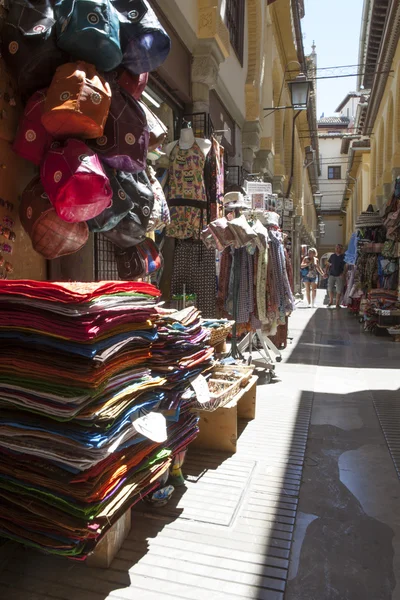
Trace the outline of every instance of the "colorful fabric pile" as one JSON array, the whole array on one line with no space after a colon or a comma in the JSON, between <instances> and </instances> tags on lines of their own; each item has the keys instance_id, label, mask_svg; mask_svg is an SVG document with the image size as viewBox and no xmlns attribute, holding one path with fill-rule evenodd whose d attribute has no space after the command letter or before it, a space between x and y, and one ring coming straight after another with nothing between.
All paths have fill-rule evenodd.
<instances>
[{"instance_id":1,"label":"colorful fabric pile","mask_svg":"<svg viewBox=\"0 0 400 600\"><path fill-rule=\"evenodd\" d=\"M197 417L190 412L182 396L193 377L209 366L213 351L206 346L207 332L201 328L199 312L194 309L175 314L157 308L158 289L145 283L112 282L102 283L59 283L24 281L1 281L0 286L0 336L2 340L0 372L0 536L13 539L46 552L78 559L86 557L117 519L137 501L157 487L161 476L167 473L175 455L184 450L197 434Z\"/></svg>"}]
</instances>

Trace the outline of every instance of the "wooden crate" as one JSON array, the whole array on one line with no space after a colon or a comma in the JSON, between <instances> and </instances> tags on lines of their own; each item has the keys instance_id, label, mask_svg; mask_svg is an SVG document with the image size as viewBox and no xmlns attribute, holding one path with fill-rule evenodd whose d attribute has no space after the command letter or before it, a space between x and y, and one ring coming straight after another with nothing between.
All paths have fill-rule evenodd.
<instances>
[{"instance_id":1,"label":"wooden crate","mask_svg":"<svg viewBox=\"0 0 400 600\"><path fill-rule=\"evenodd\" d=\"M192 442L191 447L212 450L223 451L235 453L237 449L238 429L238 418L250 420L255 419L256 411L257 376L252 376L247 386L241 389L232 401L225 406L213 412L205 411L198 411L200 418L199 424L200 432L196 439Z\"/></svg>"},{"instance_id":2,"label":"wooden crate","mask_svg":"<svg viewBox=\"0 0 400 600\"><path fill-rule=\"evenodd\" d=\"M97 546L92 554L87 558L86 562L87 566L97 568L109 568L116 555L120 549L131 528L131 509L129 509L111 528Z\"/></svg>"}]
</instances>

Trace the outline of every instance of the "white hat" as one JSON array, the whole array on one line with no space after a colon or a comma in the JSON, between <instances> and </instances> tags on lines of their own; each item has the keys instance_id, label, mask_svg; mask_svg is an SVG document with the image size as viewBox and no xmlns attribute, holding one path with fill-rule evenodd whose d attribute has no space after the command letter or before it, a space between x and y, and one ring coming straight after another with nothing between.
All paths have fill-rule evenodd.
<instances>
[{"instance_id":1,"label":"white hat","mask_svg":"<svg viewBox=\"0 0 400 600\"><path fill-rule=\"evenodd\" d=\"M229 209L232 208L248 208L249 204L245 202L244 196L241 192L233 191L225 194L224 199L224 207Z\"/></svg>"}]
</instances>

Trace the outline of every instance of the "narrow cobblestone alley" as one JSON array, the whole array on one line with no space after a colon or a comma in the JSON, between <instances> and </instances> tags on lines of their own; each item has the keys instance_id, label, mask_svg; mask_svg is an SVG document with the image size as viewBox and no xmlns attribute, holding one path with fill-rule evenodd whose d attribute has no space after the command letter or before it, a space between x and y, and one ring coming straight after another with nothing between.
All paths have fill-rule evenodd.
<instances>
[{"instance_id":1,"label":"narrow cobblestone alley","mask_svg":"<svg viewBox=\"0 0 400 600\"><path fill-rule=\"evenodd\" d=\"M161 598L227 600L233 598L272 600L386 600L400 598L396 575L400 570L400 519L399 512L400 484L379 420L379 415L396 461L400 426L395 422L400 376L397 366L400 350L396 343L362 333L358 322L343 311L323 309L321 296L317 310L298 308L289 322L292 340L276 370L279 382L259 387L256 421L244 424L235 456L210 453L200 456L192 451L186 463L187 488L164 509L150 512L145 504L134 509L132 530L109 570L100 570L42 555L17 546L0 575L0 597L5 600L87 600L129 599L152 600Z\"/></svg>"}]
</instances>

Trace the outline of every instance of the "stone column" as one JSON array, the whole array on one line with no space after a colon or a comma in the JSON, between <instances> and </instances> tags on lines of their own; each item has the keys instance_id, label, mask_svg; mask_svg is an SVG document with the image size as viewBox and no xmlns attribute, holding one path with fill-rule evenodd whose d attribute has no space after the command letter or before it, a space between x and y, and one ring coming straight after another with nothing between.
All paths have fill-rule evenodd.
<instances>
[{"instance_id":1,"label":"stone column","mask_svg":"<svg viewBox=\"0 0 400 600\"><path fill-rule=\"evenodd\" d=\"M301 262L300 257L300 251L302 235L301 233L303 225L303 218L300 216L296 216L294 222L293 238L292 249L292 258L294 278L294 291L295 295L302 298L302 291L300 269Z\"/></svg>"},{"instance_id":2,"label":"stone column","mask_svg":"<svg viewBox=\"0 0 400 600\"><path fill-rule=\"evenodd\" d=\"M253 165L256 155L260 148L261 126L259 120L255 121L246 121L242 130L243 166L244 169L251 173L253 172Z\"/></svg>"},{"instance_id":3,"label":"stone column","mask_svg":"<svg viewBox=\"0 0 400 600\"><path fill-rule=\"evenodd\" d=\"M192 74L192 86L193 112L209 112L209 94L210 90L214 89L217 83L220 63L225 59L215 40L203 40L195 48L193 53Z\"/></svg>"}]
</instances>

